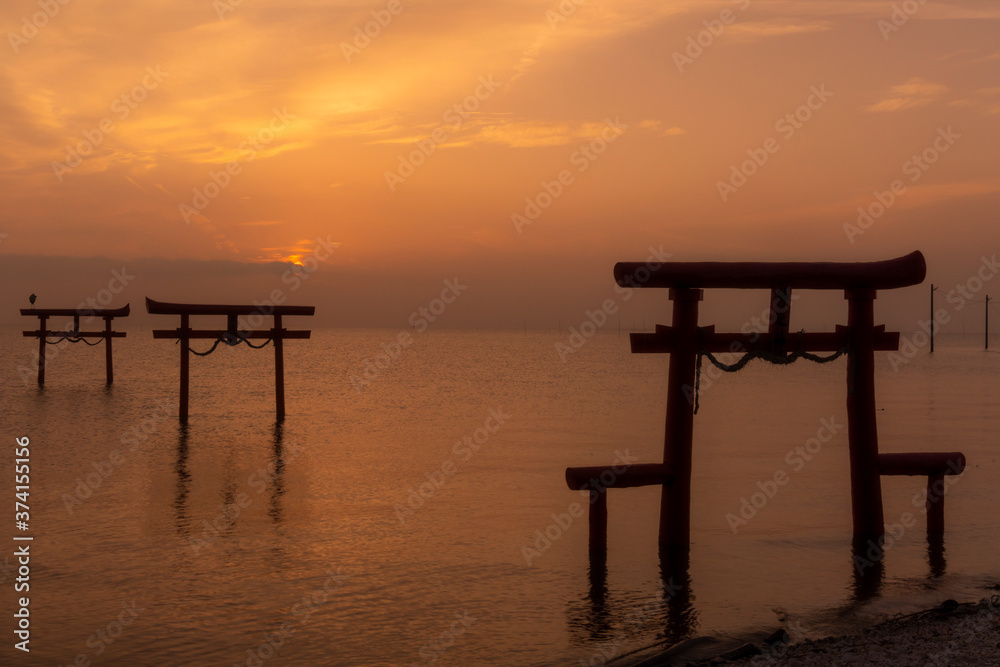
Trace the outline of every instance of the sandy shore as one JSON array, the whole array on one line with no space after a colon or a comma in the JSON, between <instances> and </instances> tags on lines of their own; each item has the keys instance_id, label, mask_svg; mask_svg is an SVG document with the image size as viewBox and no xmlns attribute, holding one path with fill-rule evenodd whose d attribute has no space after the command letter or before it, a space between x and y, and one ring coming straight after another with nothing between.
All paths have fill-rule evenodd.
<instances>
[{"instance_id":1,"label":"sandy shore","mask_svg":"<svg viewBox=\"0 0 1000 667\"><path fill-rule=\"evenodd\" d=\"M791 645L777 643L771 646L755 647L761 654L736 660L718 658L700 664L752 665L831 665L838 664L920 666L931 665L1000 665L1000 595L976 603L959 604L950 599L935 609L890 620L854 635L803 642Z\"/></svg>"},{"instance_id":2,"label":"sandy shore","mask_svg":"<svg viewBox=\"0 0 1000 667\"><path fill-rule=\"evenodd\" d=\"M926 666L943 665L985 665L1000 666L1000 594L976 603L958 603L951 599L933 609L894 618L851 635L789 643L787 634L781 630L766 640L744 644L721 653L711 651L712 641L707 637L690 640L663 653L627 662L635 667L699 666L712 665L781 665L796 666L853 664L858 665Z\"/></svg>"}]
</instances>

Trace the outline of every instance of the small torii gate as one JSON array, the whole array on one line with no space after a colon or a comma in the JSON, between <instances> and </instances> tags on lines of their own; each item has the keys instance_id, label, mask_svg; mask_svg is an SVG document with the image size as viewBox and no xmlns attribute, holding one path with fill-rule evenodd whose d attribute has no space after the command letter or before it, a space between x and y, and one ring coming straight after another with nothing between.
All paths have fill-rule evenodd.
<instances>
[{"instance_id":1,"label":"small torii gate","mask_svg":"<svg viewBox=\"0 0 1000 667\"><path fill-rule=\"evenodd\" d=\"M180 344L180 383L179 420L187 423L189 399L189 351L201 356L208 356L221 341L231 346L246 342L248 346L258 349L273 341L275 352L275 388L277 421L282 422L285 416L283 340L288 339L308 339L312 333L308 330L287 330L282 327L282 316L313 316L315 311L315 306L272 305L265 307L250 305L183 304L159 302L146 297L147 313L154 314L180 315L180 325L177 329L153 331L153 338L177 338ZM274 327L261 331L238 331L238 319L240 315L272 316ZM190 318L195 315L227 316L227 328L223 330L215 329L197 330L190 328ZM216 339L210 350L198 353L188 346L191 339ZM266 339L260 346L254 346L249 339Z\"/></svg>"},{"instance_id":2,"label":"small torii gate","mask_svg":"<svg viewBox=\"0 0 1000 667\"><path fill-rule=\"evenodd\" d=\"M112 320L117 317L128 317L131 307L127 304L119 309L19 309L22 316L35 316L39 319L38 329L33 331L23 331L23 337L35 337L39 339L37 381L39 386L44 386L46 358L46 345L59 343L66 340L72 343L83 342L88 345L97 345L86 342L87 338L104 338L106 355L106 381L109 385L113 383L112 338L126 337L126 333L112 330ZM46 329L48 317L73 317L73 330L53 331ZM102 331L80 331L80 316L90 318L99 317L104 319L106 328ZM54 343L47 340L51 336L59 338Z\"/></svg>"},{"instance_id":3,"label":"small torii gate","mask_svg":"<svg viewBox=\"0 0 1000 667\"><path fill-rule=\"evenodd\" d=\"M922 283L927 269L920 251L896 259L864 263L669 262L652 271L644 262L617 263L613 273L621 287L668 288L673 310L671 327L658 325L654 333L631 333L632 353L670 353L663 463L635 464L622 471L606 466L566 468L569 489L590 491L590 547L593 552L606 550L607 489L662 484L659 535L660 547L688 549L690 541L690 495L693 425L700 358L716 352L747 352L737 368L756 356L781 364L801 357L827 362L845 351L848 357L847 402L854 538L877 539L885 534L880 475L918 475L927 477L927 533L944 533L943 475L963 472L966 458L960 452L879 454L876 422L874 352L898 350L899 333L886 332L884 325L875 326L873 305L878 289L895 289ZM698 306L704 288L771 289L769 328L766 333L715 333L715 326L698 326ZM792 289L843 289L848 305L848 324L830 333L788 333ZM825 359L814 356L806 350L838 353Z\"/></svg>"}]
</instances>

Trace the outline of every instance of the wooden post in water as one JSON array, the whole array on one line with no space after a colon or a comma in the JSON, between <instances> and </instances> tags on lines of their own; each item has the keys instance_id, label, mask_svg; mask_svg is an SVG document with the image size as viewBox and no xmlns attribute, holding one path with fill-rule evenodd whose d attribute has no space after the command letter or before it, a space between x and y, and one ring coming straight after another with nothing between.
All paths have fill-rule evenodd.
<instances>
[{"instance_id":1,"label":"wooden post in water","mask_svg":"<svg viewBox=\"0 0 1000 667\"><path fill-rule=\"evenodd\" d=\"M927 482L925 506L927 517L927 531L928 535L943 535L944 531L944 476L941 472L927 476Z\"/></svg>"},{"instance_id":2,"label":"wooden post in water","mask_svg":"<svg viewBox=\"0 0 1000 667\"><path fill-rule=\"evenodd\" d=\"M670 351L663 463L674 473L673 483L662 486L659 534L659 546L688 548L690 539L690 498L694 405L691 397L695 385L696 363L699 350L698 331L698 305L703 297L703 290L694 288L675 288L669 290L669 297L673 302L671 329L677 345Z\"/></svg>"},{"instance_id":3,"label":"wooden post in water","mask_svg":"<svg viewBox=\"0 0 1000 667\"><path fill-rule=\"evenodd\" d=\"M851 474L853 528L856 537L876 538L884 534L884 524L880 477L875 400L874 357L874 300L877 293L874 289L859 288L844 290L848 303L848 346L847 399L849 454Z\"/></svg>"},{"instance_id":4,"label":"wooden post in water","mask_svg":"<svg viewBox=\"0 0 1000 667\"><path fill-rule=\"evenodd\" d=\"M190 339L189 314L182 314L179 332L180 356L180 385L179 408L179 419L181 423L186 423L188 419L189 409L189 345Z\"/></svg>"},{"instance_id":5,"label":"wooden post in water","mask_svg":"<svg viewBox=\"0 0 1000 667\"><path fill-rule=\"evenodd\" d=\"M273 317L273 331L272 335L275 352L275 386L276 408L276 418L278 422L283 422L285 415L284 376L283 353L283 343L282 316L276 313Z\"/></svg>"},{"instance_id":6,"label":"wooden post in water","mask_svg":"<svg viewBox=\"0 0 1000 667\"><path fill-rule=\"evenodd\" d=\"M988 293L985 298L985 348L983 348L988 350L989 340L989 308L990 298Z\"/></svg>"},{"instance_id":7,"label":"wooden post in water","mask_svg":"<svg viewBox=\"0 0 1000 667\"><path fill-rule=\"evenodd\" d=\"M930 330L929 334L930 344L930 352L933 353L934 349L935 317L934 306L934 299L933 295L936 288L933 283L930 286Z\"/></svg>"},{"instance_id":8,"label":"wooden post in water","mask_svg":"<svg viewBox=\"0 0 1000 667\"><path fill-rule=\"evenodd\" d=\"M38 359L37 380L38 386L43 386L45 378L45 362L46 348L47 316L39 316L39 342Z\"/></svg>"},{"instance_id":9,"label":"wooden post in water","mask_svg":"<svg viewBox=\"0 0 1000 667\"><path fill-rule=\"evenodd\" d=\"M590 488L589 535L589 547L591 552L605 552L607 547L607 488Z\"/></svg>"},{"instance_id":10,"label":"wooden post in water","mask_svg":"<svg viewBox=\"0 0 1000 667\"><path fill-rule=\"evenodd\" d=\"M105 315L105 330L106 372L106 383L109 385L113 384L114 375L113 371L112 342L113 338L112 333L112 318Z\"/></svg>"}]
</instances>

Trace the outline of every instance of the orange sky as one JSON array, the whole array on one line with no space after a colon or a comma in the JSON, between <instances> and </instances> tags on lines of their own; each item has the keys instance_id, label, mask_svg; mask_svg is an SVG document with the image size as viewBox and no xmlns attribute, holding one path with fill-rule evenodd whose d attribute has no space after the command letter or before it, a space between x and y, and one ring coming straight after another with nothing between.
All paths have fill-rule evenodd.
<instances>
[{"instance_id":1,"label":"orange sky","mask_svg":"<svg viewBox=\"0 0 1000 667\"><path fill-rule=\"evenodd\" d=\"M893 17L893 2L774 0L674 0L447 2L391 0L368 2L228 0L10 1L0 8L7 43L0 51L0 261L9 267L47 266L44 257L108 258L107 266L153 267L130 300L137 305L144 293L220 301L184 276L217 270L226 298L240 298L240 263L298 260L312 252L318 237L340 244L317 280L333 292L371 287L405 315L446 278L462 273L489 286L478 306L466 308L466 324L543 316L564 293L569 318L610 291L613 262L644 259L649 245L661 246L677 260L728 259L867 260L924 250L931 280L948 285L968 278L999 244L1000 5L990 2L911 1ZM847 229L896 180L901 187L891 206L862 233ZM104 284L109 273L81 276L54 262L60 299L74 299L73 283ZM344 307L376 316L371 294L329 296ZM547 203L543 181L558 195L527 225L526 198ZM743 183L731 173L752 156L767 157ZM279 265L246 289L265 290L284 269ZM935 161L924 169L911 160L928 150ZM174 275L153 260L206 261L174 265ZM418 151L412 175L399 161ZM375 37L355 39L367 27Z\"/></svg>"}]
</instances>

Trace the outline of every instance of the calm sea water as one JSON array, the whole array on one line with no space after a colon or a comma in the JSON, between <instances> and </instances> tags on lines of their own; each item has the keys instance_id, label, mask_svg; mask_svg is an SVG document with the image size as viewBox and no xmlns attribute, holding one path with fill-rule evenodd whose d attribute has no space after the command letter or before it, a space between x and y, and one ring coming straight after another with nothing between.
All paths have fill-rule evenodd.
<instances>
[{"instance_id":1,"label":"calm sea water","mask_svg":"<svg viewBox=\"0 0 1000 667\"><path fill-rule=\"evenodd\" d=\"M400 332L385 330L322 330L286 345L287 421L274 428L272 349L225 348L191 363L191 423L182 430L176 420L178 347L135 328L116 344L116 384L104 389L102 347L55 345L44 391L21 379L16 367L30 365L35 344L13 328L3 331L2 432L8 446L0 488L12 505L14 437L31 439L31 652L24 664L71 664L81 656L95 664L468 665L587 664L655 642L699 635L726 636L776 627L775 608L782 608L806 636L828 635L877 616L931 606L946 598L979 599L999 578L997 398L1000 393L1000 355L982 350L980 339L941 336L933 358L925 349L894 371L882 353L877 380L882 451L964 451L970 469L948 489L944 551L930 558L918 506L921 478L884 478L885 517L889 524L912 512L917 517L887 552L881 581L858 585L852 560L846 427L806 459L795 453L828 424L845 424L845 361L778 368L756 362L740 373L705 382L695 426L691 555L687 586L667 596L656 544L658 488L617 490L610 494L609 552L604 568L588 563L586 517L568 517L579 496L564 485L565 466L612 464L621 451L649 463L662 458L667 356L630 354L626 335L599 334L563 363L554 346L567 337L551 332L423 332L359 392L350 381ZM734 534L728 519L780 470L789 480ZM7 640L13 645L13 556L2 562ZM3 532L18 535L9 514Z\"/></svg>"}]
</instances>

